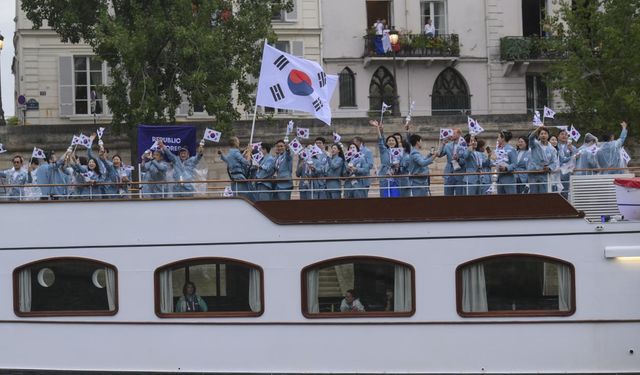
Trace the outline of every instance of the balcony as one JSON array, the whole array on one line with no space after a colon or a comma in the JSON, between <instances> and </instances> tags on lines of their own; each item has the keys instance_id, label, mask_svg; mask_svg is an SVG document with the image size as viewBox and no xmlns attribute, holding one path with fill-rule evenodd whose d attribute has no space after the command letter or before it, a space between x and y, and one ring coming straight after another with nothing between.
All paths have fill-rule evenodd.
<instances>
[{"instance_id":1,"label":"balcony","mask_svg":"<svg viewBox=\"0 0 640 375\"><path fill-rule=\"evenodd\" d=\"M440 60L445 61L455 61L460 55L460 51L459 38L457 34L444 34L433 37L429 37L422 34L400 34L398 46L395 47L396 53L396 58L402 64L412 60L425 61L429 63ZM382 60L391 59L393 55L391 51L384 54L377 53L375 42L376 36L372 34L364 35L364 50L365 66L372 60Z\"/></svg>"},{"instance_id":2,"label":"balcony","mask_svg":"<svg viewBox=\"0 0 640 375\"><path fill-rule=\"evenodd\" d=\"M500 45L501 61L508 61L520 62L529 61L535 61L554 60L564 57L558 47L559 39L555 38L533 37L520 37L508 36L500 39Z\"/></svg>"}]
</instances>

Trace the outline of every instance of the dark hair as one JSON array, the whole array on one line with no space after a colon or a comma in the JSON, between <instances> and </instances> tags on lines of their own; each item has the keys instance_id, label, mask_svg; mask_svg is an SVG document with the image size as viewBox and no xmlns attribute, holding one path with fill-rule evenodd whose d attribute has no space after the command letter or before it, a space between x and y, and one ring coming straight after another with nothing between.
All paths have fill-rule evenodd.
<instances>
[{"instance_id":1,"label":"dark hair","mask_svg":"<svg viewBox=\"0 0 640 375\"><path fill-rule=\"evenodd\" d=\"M411 152L411 145L405 140L403 140L402 145L403 148L405 153L408 154Z\"/></svg>"},{"instance_id":2,"label":"dark hair","mask_svg":"<svg viewBox=\"0 0 640 375\"><path fill-rule=\"evenodd\" d=\"M81 156L80 155L77 159L78 161L81 165L85 165L85 167L88 163L88 161L87 157Z\"/></svg>"},{"instance_id":3,"label":"dark hair","mask_svg":"<svg viewBox=\"0 0 640 375\"><path fill-rule=\"evenodd\" d=\"M272 147L271 144L264 142L261 144L261 148L265 149L267 153L269 153Z\"/></svg>"},{"instance_id":4,"label":"dark hair","mask_svg":"<svg viewBox=\"0 0 640 375\"><path fill-rule=\"evenodd\" d=\"M108 148L107 147L103 147L104 151L104 152L108 154L110 152Z\"/></svg>"},{"instance_id":5,"label":"dark hair","mask_svg":"<svg viewBox=\"0 0 640 375\"><path fill-rule=\"evenodd\" d=\"M541 127L538 133L538 137L540 133L544 131L545 133L546 131L547 135L550 135L550 133L548 129L544 127Z\"/></svg>"},{"instance_id":6,"label":"dark hair","mask_svg":"<svg viewBox=\"0 0 640 375\"><path fill-rule=\"evenodd\" d=\"M463 138L467 144L470 143L471 138L471 134L466 134Z\"/></svg>"},{"instance_id":7,"label":"dark hair","mask_svg":"<svg viewBox=\"0 0 640 375\"><path fill-rule=\"evenodd\" d=\"M484 149L486 142L484 140L480 139L478 139L477 142L476 151L485 151Z\"/></svg>"},{"instance_id":8,"label":"dark hair","mask_svg":"<svg viewBox=\"0 0 640 375\"><path fill-rule=\"evenodd\" d=\"M392 136L394 136L398 142L396 142L400 145L402 145L403 141L403 137L402 134L395 132L397 133L393 133ZM399 137L399 141L398 139Z\"/></svg>"},{"instance_id":9,"label":"dark hair","mask_svg":"<svg viewBox=\"0 0 640 375\"><path fill-rule=\"evenodd\" d=\"M283 143L283 144L285 143L283 139L280 139L276 141L274 145L278 145L279 143Z\"/></svg>"},{"instance_id":10,"label":"dark hair","mask_svg":"<svg viewBox=\"0 0 640 375\"><path fill-rule=\"evenodd\" d=\"M415 146L418 142L422 140L421 136L417 134L412 134L409 138L409 142L412 147L416 147Z\"/></svg>"},{"instance_id":11,"label":"dark hair","mask_svg":"<svg viewBox=\"0 0 640 375\"><path fill-rule=\"evenodd\" d=\"M45 152L45 161L49 163L52 158L52 157L55 153L56 152L52 150L48 150L50 151Z\"/></svg>"},{"instance_id":12,"label":"dark hair","mask_svg":"<svg viewBox=\"0 0 640 375\"><path fill-rule=\"evenodd\" d=\"M347 149L350 148L351 145L355 146L357 151L359 152L360 150L360 148L356 145L354 141L350 141L352 142L349 142Z\"/></svg>"},{"instance_id":13,"label":"dark hair","mask_svg":"<svg viewBox=\"0 0 640 375\"><path fill-rule=\"evenodd\" d=\"M118 154L114 154L112 157L112 162L114 158L117 157L121 160L122 163L122 157Z\"/></svg>"},{"instance_id":14,"label":"dark hair","mask_svg":"<svg viewBox=\"0 0 640 375\"><path fill-rule=\"evenodd\" d=\"M19 159L22 164L24 160L22 156L20 155L14 155L12 159L12 163L15 159Z\"/></svg>"},{"instance_id":15,"label":"dark hair","mask_svg":"<svg viewBox=\"0 0 640 375\"><path fill-rule=\"evenodd\" d=\"M354 289L348 289L345 294L347 293L351 294L354 299L358 298L357 297L356 293Z\"/></svg>"},{"instance_id":16,"label":"dark hair","mask_svg":"<svg viewBox=\"0 0 640 375\"><path fill-rule=\"evenodd\" d=\"M400 146L399 145L399 143L395 136L391 135L387 137L386 136L385 142L385 146L388 147L387 144L389 139L394 139L395 143L396 143L396 147Z\"/></svg>"},{"instance_id":17,"label":"dark hair","mask_svg":"<svg viewBox=\"0 0 640 375\"><path fill-rule=\"evenodd\" d=\"M320 137L316 137L314 142L320 141L324 144L326 144L326 139L324 137L318 136Z\"/></svg>"},{"instance_id":18,"label":"dark hair","mask_svg":"<svg viewBox=\"0 0 640 375\"><path fill-rule=\"evenodd\" d=\"M336 143L333 143L331 146L331 147L336 146L338 150L338 156L344 160L345 160L345 158L343 150L340 144Z\"/></svg>"},{"instance_id":19,"label":"dark hair","mask_svg":"<svg viewBox=\"0 0 640 375\"><path fill-rule=\"evenodd\" d=\"M613 133L603 133L601 139L605 142L611 141L615 136L615 134Z\"/></svg>"},{"instance_id":20,"label":"dark hair","mask_svg":"<svg viewBox=\"0 0 640 375\"><path fill-rule=\"evenodd\" d=\"M39 165L39 159L32 159L31 162L31 164Z\"/></svg>"},{"instance_id":21,"label":"dark hair","mask_svg":"<svg viewBox=\"0 0 640 375\"><path fill-rule=\"evenodd\" d=\"M364 143L363 138L359 136L355 136L353 139L353 140L358 142L362 144Z\"/></svg>"},{"instance_id":22,"label":"dark hair","mask_svg":"<svg viewBox=\"0 0 640 375\"><path fill-rule=\"evenodd\" d=\"M526 148L525 150L529 148L529 142L528 137L527 137L522 136L517 139L521 139L525 141L524 142L526 143Z\"/></svg>"},{"instance_id":23,"label":"dark hair","mask_svg":"<svg viewBox=\"0 0 640 375\"><path fill-rule=\"evenodd\" d=\"M93 169L94 174L95 173L99 176L101 176L100 165L97 159L93 158L91 158L87 161L90 161L93 160L96 166L94 171ZM88 162L87 163L88 166Z\"/></svg>"},{"instance_id":24,"label":"dark hair","mask_svg":"<svg viewBox=\"0 0 640 375\"><path fill-rule=\"evenodd\" d=\"M196 286L193 282L189 281L187 281L183 286L183 295L186 295L186 290L189 285L191 285L192 286L194 290L194 295L196 292Z\"/></svg>"},{"instance_id":25,"label":"dark hair","mask_svg":"<svg viewBox=\"0 0 640 375\"><path fill-rule=\"evenodd\" d=\"M501 135L501 137L505 139L505 142L509 142L512 138L512 133L509 131L502 130L499 134Z\"/></svg>"}]
</instances>

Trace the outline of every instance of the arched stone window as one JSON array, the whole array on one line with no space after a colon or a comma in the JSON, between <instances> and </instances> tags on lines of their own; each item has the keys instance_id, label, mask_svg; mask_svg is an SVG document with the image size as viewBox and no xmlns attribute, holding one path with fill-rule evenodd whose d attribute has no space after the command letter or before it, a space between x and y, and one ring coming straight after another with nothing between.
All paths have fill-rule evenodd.
<instances>
[{"instance_id":1,"label":"arched stone window","mask_svg":"<svg viewBox=\"0 0 640 375\"><path fill-rule=\"evenodd\" d=\"M339 74L340 103L339 106L342 107L356 107L355 86L355 74L349 67L345 67Z\"/></svg>"},{"instance_id":2,"label":"arched stone window","mask_svg":"<svg viewBox=\"0 0 640 375\"><path fill-rule=\"evenodd\" d=\"M449 115L470 114L471 109L470 102L470 96L467 84L462 76L454 68L446 68L438 77L435 82L432 93L432 115Z\"/></svg>"},{"instance_id":3,"label":"arched stone window","mask_svg":"<svg viewBox=\"0 0 640 375\"><path fill-rule=\"evenodd\" d=\"M383 101L390 106L395 102L394 97L394 92L395 80L392 74L384 67L379 67L373 75L370 83L369 92L370 110L375 111L380 111Z\"/></svg>"}]
</instances>

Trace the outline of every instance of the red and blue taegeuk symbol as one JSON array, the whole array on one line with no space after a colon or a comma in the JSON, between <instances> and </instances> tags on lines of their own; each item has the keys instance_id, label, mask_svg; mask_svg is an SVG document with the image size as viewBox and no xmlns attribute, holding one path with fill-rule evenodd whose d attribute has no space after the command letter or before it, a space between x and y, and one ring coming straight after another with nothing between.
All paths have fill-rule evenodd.
<instances>
[{"instance_id":1,"label":"red and blue taegeuk symbol","mask_svg":"<svg viewBox=\"0 0 640 375\"><path fill-rule=\"evenodd\" d=\"M296 95L302 96L306 96L310 95L314 91L311 80L307 74L299 70L293 69L289 73L287 81L288 85L291 92Z\"/></svg>"}]
</instances>

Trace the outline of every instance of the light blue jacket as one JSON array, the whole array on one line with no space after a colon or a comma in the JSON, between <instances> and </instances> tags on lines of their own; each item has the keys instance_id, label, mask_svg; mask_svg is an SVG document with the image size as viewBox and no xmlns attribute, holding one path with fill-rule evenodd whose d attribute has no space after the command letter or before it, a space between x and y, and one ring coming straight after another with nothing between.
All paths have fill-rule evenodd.
<instances>
[{"instance_id":1,"label":"light blue jacket","mask_svg":"<svg viewBox=\"0 0 640 375\"><path fill-rule=\"evenodd\" d=\"M380 167L378 171L378 176L388 176L394 174L393 167L391 160L391 155L389 149L384 142L384 138L379 136L378 140L378 144L380 161Z\"/></svg>"},{"instance_id":2,"label":"light blue jacket","mask_svg":"<svg viewBox=\"0 0 640 375\"><path fill-rule=\"evenodd\" d=\"M530 154L528 169L530 171L540 171L547 167L551 170L554 170L558 168L557 163L557 152L553 146L549 143L545 146L537 139L536 135L533 131L529 136Z\"/></svg>"},{"instance_id":3,"label":"light blue jacket","mask_svg":"<svg viewBox=\"0 0 640 375\"><path fill-rule=\"evenodd\" d=\"M163 161L159 161L152 159L153 160L146 161L140 166L141 170L144 174L144 180L148 182L162 182L166 181L167 173L169 166L167 162ZM166 184L144 184L143 187L143 192L148 193L163 193L167 191Z\"/></svg>"},{"instance_id":4,"label":"light blue jacket","mask_svg":"<svg viewBox=\"0 0 640 375\"><path fill-rule=\"evenodd\" d=\"M614 141L604 142L600 144L600 147L596 155L598 163L600 168L620 168L624 167L623 162L620 156L620 151L627 137L627 130L626 128L621 131L620 137ZM603 174L618 174L623 173L623 171L604 171Z\"/></svg>"},{"instance_id":5,"label":"light blue jacket","mask_svg":"<svg viewBox=\"0 0 640 375\"><path fill-rule=\"evenodd\" d=\"M240 180L245 180L247 177L247 173L252 163L244 157L240 151L236 148L230 148L227 155L222 154L221 157L223 161L227 164L227 168L230 178L235 181Z\"/></svg>"},{"instance_id":6,"label":"light blue jacket","mask_svg":"<svg viewBox=\"0 0 640 375\"><path fill-rule=\"evenodd\" d=\"M413 184L421 185L425 185L427 183L429 171L428 165L433 164L433 155L427 156L428 157L423 156L417 148L412 148L410 155L408 169L409 174L416 177L410 177Z\"/></svg>"},{"instance_id":7,"label":"light blue jacket","mask_svg":"<svg viewBox=\"0 0 640 375\"><path fill-rule=\"evenodd\" d=\"M530 150L517 150L516 166L515 171L528 171L528 164L530 156ZM522 183L528 183L528 175L525 173L520 173L515 175L517 180Z\"/></svg>"},{"instance_id":8,"label":"light blue jacket","mask_svg":"<svg viewBox=\"0 0 640 375\"><path fill-rule=\"evenodd\" d=\"M183 161L183 160L165 148L163 148L162 153L172 164L174 172L173 171L175 181L194 181L196 174L196 168L203 156L202 154L198 154ZM182 190L191 191L196 190L192 184L181 184L179 185L174 185L174 190Z\"/></svg>"},{"instance_id":9,"label":"light blue jacket","mask_svg":"<svg viewBox=\"0 0 640 375\"><path fill-rule=\"evenodd\" d=\"M255 174L255 179L270 179L274 177L275 171L275 158L270 154L266 154L260 161ZM262 185L267 187L272 190L273 186L273 181L261 181L256 183L256 185Z\"/></svg>"},{"instance_id":10,"label":"light blue jacket","mask_svg":"<svg viewBox=\"0 0 640 375\"><path fill-rule=\"evenodd\" d=\"M7 179L9 185L25 185L28 180L28 174L26 170L15 171L15 167L3 172L0 170L0 176ZM25 192L23 187L13 187L9 189L8 194L12 199L25 199Z\"/></svg>"},{"instance_id":11,"label":"light blue jacket","mask_svg":"<svg viewBox=\"0 0 640 375\"><path fill-rule=\"evenodd\" d=\"M340 179L339 178L343 176L345 168L345 163L343 158L338 155L333 155L328 161L328 167L326 185L328 189L339 189L341 185Z\"/></svg>"},{"instance_id":12,"label":"light blue jacket","mask_svg":"<svg viewBox=\"0 0 640 375\"><path fill-rule=\"evenodd\" d=\"M360 149L360 153L362 153L364 157L363 158L363 166L362 168L366 169L366 173L362 176L370 176L370 172L374 165L374 160L372 151L362 144ZM370 187L371 183L371 179L362 179L362 186L366 187Z\"/></svg>"},{"instance_id":13,"label":"light blue jacket","mask_svg":"<svg viewBox=\"0 0 640 375\"><path fill-rule=\"evenodd\" d=\"M512 172L516 169L517 159L517 153L514 147L509 144L505 144L503 149L506 153L507 157L506 169L506 173L498 173L498 184L511 184L515 183L515 177Z\"/></svg>"},{"instance_id":14,"label":"light blue jacket","mask_svg":"<svg viewBox=\"0 0 640 375\"><path fill-rule=\"evenodd\" d=\"M61 186L44 186L40 187L43 197L47 197L51 195L62 196L67 196L67 185L69 182L70 177L64 167L64 160L60 159L53 163L47 163L39 166L36 173L38 184L57 184Z\"/></svg>"},{"instance_id":15,"label":"light blue jacket","mask_svg":"<svg viewBox=\"0 0 640 375\"><path fill-rule=\"evenodd\" d=\"M442 147L438 156L439 157L446 156L447 162L445 168L444 173L460 173L464 172L464 153L466 148L464 147L457 146L456 142L452 141ZM458 156L458 163L461 167L461 169L455 172L453 168L452 162L454 155L454 145L455 147L455 152Z\"/></svg>"},{"instance_id":16,"label":"light blue jacket","mask_svg":"<svg viewBox=\"0 0 640 375\"><path fill-rule=\"evenodd\" d=\"M291 151L287 148L283 153L277 156L275 162L276 178L283 180L281 181L277 181L274 188L285 190L292 189L293 183L291 179L293 170L292 159Z\"/></svg>"}]
</instances>

